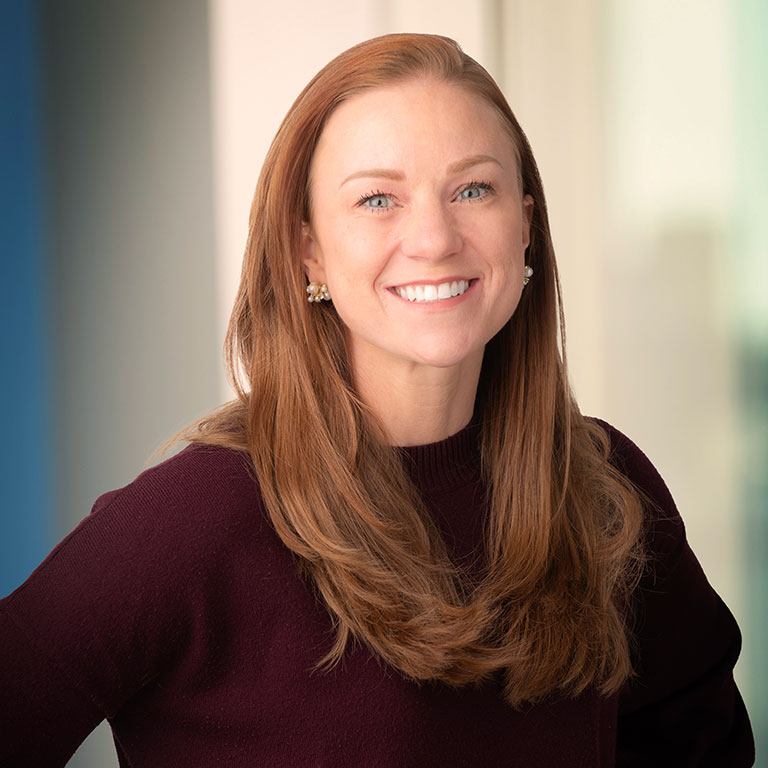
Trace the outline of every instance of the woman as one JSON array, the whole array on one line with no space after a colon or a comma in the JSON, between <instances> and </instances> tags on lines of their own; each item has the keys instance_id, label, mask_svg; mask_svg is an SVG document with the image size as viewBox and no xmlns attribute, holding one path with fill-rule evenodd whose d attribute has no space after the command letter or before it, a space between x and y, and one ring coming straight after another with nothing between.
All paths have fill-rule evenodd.
<instances>
[{"instance_id":1,"label":"woman","mask_svg":"<svg viewBox=\"0 0 768 768\"><path fill-rule=\"evenodd\" d=\"M60 765L101 718L109 718L122 765L545 766L752 765L750 726L731 674L741 643L733 617L709 586L686 543L683 526L661 478L638 449L611 426L580 416L557 345L560 296L543 192L529 145L491 76L447 38L395 34L362 43L331 62L303 91L283 122L266 159L255 196L241 283L227 338L230 371L243 373L236 400L186 431L191 447L97 502L93 512L1 607L8 728L1 754L12 765Z\"/></svg>"}]
</instances>

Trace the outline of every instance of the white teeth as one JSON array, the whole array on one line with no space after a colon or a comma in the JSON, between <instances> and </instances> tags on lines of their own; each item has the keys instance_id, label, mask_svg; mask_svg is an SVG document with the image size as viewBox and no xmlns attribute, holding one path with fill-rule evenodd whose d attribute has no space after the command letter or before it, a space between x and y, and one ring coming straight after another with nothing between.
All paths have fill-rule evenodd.
<instances>
[{"instance_id":1,"label":"white teeth","mask_svg":"<svg viewBox=\"0 0 768 768\"><path fill-rule=\"evenodd\" d=\"M442 283L436 286L434 284L416 285L410 285L394 288L395 292L402 298L412 302L432 302L457 296L463 294L469 287L471 281L465 280L449 282Z\"/></svg>"}]
</instances>

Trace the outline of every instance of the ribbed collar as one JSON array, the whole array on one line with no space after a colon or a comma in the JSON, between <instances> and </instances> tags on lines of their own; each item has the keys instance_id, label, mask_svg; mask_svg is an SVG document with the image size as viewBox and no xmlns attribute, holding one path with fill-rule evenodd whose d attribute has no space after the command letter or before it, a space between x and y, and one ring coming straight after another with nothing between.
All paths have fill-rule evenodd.
<instances>
[{"instance_id":1,"label":"ribbed collar","mask_svg":"<svg viewBox=\"0 0 768 768\"><path fill-rule=\"evenodd\" d=\"M422 491L439 490L449 490L460 487L477 479L479 470L480 440L480 429L477 423L472 422L462 430L444 440L430 444L400 448L414 482Z\"/></svg>"}]
</instances>

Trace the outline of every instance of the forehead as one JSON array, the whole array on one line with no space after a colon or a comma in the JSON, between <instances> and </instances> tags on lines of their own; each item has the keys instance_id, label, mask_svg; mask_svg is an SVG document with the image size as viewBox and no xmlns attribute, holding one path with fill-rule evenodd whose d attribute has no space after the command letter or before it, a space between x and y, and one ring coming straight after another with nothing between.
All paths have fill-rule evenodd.
<instances>
[{"instance_id":1,"label":"forehead","mask_svg":"<svg viewBox=\"0 0 768 768\"><path fill-rule=\"evenodd\" d=\"M517 171L517 150L508 127L496 108L483 97L463 86L430 78L422 78L365 90L341 103L326 122L313 156L311 174L331 172L342 174L358 170L353 166L363 163L369 167L399 168L404 165L416 168L442 161L446 166L466 156L484 154L494 155Z\"/></svg>"}]
</instances>

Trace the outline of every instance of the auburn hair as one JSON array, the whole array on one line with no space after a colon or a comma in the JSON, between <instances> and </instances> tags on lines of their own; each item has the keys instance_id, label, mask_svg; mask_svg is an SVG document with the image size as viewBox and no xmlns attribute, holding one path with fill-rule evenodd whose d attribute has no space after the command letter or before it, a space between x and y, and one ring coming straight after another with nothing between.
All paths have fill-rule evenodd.
<instances>
[{"instance_id":1,"label":"auburn hair","mask_svg":"<svg viewBox=\"0 0 768 768\"><path fill-rule=\"evenodd\" d=\"M605 694L616 692L631 672L627 604L642 567L642 504L630 482L608 462L609 438L596 423L582 418L566 376L561 296L542 185L531 148L498 86L487 72L447 37L419 34L393 34L369 40L342 53L319 72L299 95L277 132L262 169L252 206L241 280L226 339L227 363L238 397L180 434L187 441L227 446L250 454L266 509L276 532L315 586L336 624L336 640L318 666L338 664L350 640L357 639L412 680L438 680L458 686L494 677L503 681L505 699L515 708L554 693L574 695L593 685ZM521 190L535 199L527 261L536 271L509 323L487 344L474 413L480 427L480 461L487 492L486 562L481 577L473 582L453 562L395 448L387 444L382 426L355 390L346 351L345 328L331 304L309 305L301 253L302 223L310 220L309 176L314 150L327 119L339 104L364 90L424 77L454 84L486 99L496 110L517 150Z\"/></svg>"}]
</instances>

